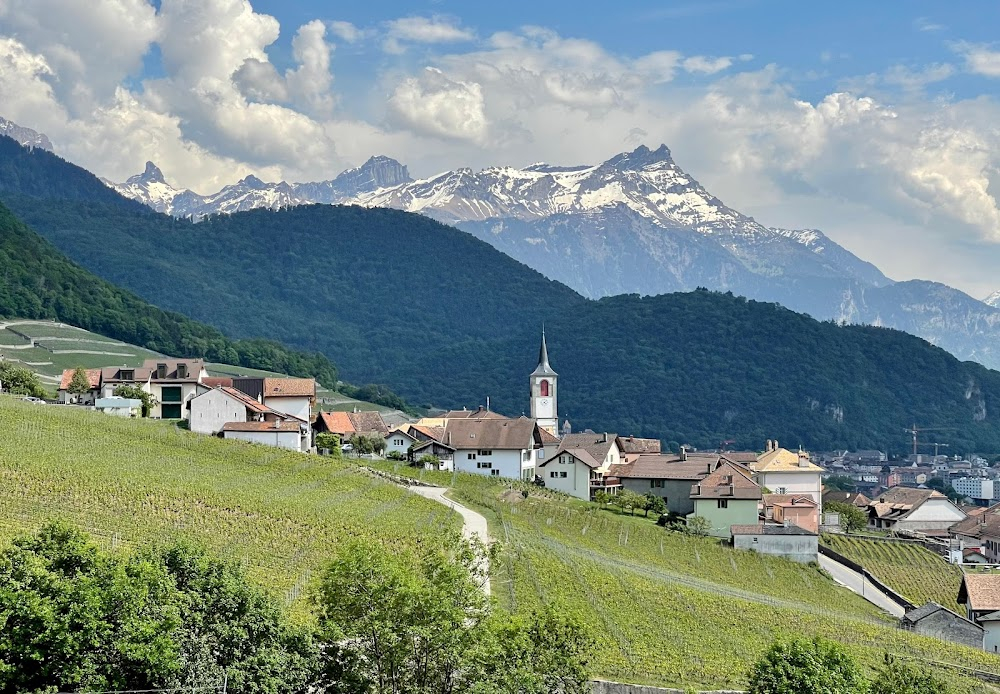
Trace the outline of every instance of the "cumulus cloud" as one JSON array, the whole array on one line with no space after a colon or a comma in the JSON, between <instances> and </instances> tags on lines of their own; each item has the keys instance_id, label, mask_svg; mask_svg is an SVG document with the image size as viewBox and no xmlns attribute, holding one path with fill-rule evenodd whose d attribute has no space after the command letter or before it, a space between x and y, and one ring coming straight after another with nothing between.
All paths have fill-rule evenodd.
<instances>
[{"instance_id":1,"label":"cumulus cloud","mask_svg":"<svg viewBox=\"0 0 1000 694\"><path fill-rule=\"evenodd\" d=\"M441 43L451 43L472 40L475 36L474 32L461 26L452 19L440 17L430 18L415 16L393 20L387 23L387 32L383 47L386 52L397 54L404 52L406 43L436 44Z\"/></svg>"},{"instance_id":2,"label":"cumulus cloud","mask_svg":"<svg viewBox=\"0 0 1000 694\"><path fill-rule=\"evenodd\" d=\"M337 20L329 22L329 28L331 33L338 38L348 43L354 43L364 38L365 33L350 22Z\"/></svg>"},{"instance_id":3,"label":"cumulus cloud","mask_svg":"<svg viewBox=\"0 0 1000 694\"><path fill-rule=\"evenodd\" d=\"M1000 50L996 50L993 46L986 44L980 44L964 42L957 42L952 45L953 49L965 58L966 68L970 72L989 77L1000 77Z\"/></svg>"},{"instance_id":4,"label":"cumulus cloud","mask_svg":"<svg viewBox=\"0 0 1000 694\"><path fill-rule=\"evenodd\" d=\"M713 74L724 70L731 66L733 62L732 58L726 57L710 58L702 56L694 56L684 60L682 64L685 70L692 73Z\"/></svg>"},{"instance_id":5,"label":"cumulus cloud","mask_svg":"<svg viewBox=\"0 0 1000 694\"><path fill-rule=\"evenodd\" d=\"M448 78L440 69L426 68L419 76L405 79L396 89L389 100L390 109L397 122L418 132L437 137L482 142L486 139L489 124L485 112L484 100L482 87L478 83L458 81Z\"/></svg>"}]
</instances>

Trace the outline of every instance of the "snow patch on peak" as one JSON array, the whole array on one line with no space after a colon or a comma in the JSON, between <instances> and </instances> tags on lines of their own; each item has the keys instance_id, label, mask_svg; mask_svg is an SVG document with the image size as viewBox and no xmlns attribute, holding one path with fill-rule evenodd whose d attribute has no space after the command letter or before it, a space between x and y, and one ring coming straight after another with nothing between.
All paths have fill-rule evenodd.
<instances>
[{"instance_id":1,"label":"snow patch on peak","mask_svg":"<svg viewBox=\"0 0 1000 694\"><path fill-rule=\"evenodd\" d=\"M983 299L983 303L995 308L1000 308L1000 290L997 290L990 294L990 295Z\"/></svg>"}]
</instances>

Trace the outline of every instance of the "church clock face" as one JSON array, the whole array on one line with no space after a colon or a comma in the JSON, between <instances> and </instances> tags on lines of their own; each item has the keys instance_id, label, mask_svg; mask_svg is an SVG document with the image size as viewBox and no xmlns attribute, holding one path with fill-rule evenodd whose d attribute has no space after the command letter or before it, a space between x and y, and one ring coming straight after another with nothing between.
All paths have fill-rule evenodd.
<instances>
[{"instance_id":1,"label":"church clock face","mask_svg":"<svg viewBox=\"0 0 1000 694\"><path fill-rule=\"evenodd\" d=\"M551 417L552 403L551 399L546 397L538 398L538 412L539 416L544 417Z\"/></svg>"}]
</instances>

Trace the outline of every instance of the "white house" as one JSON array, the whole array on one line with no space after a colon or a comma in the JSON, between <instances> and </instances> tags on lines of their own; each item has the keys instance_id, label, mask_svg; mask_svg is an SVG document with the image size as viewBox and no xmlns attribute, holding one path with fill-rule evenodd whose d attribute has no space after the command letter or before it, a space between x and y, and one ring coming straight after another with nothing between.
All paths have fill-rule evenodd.
<instances>
[{"instance_id":1,"label":"white house","mask_svg":"<svg viewBox=\"0 0 1000 694\"><path fill-rule=\"evenodd\" d=\"M893 487L883 492L871 501L868 508L869 524L876 528L885 529L916 531L934 531L947 530L966 518L967 514L944 495L935 490L904 487Z\"/></svg>"},{"instance_id":2,"label":"white house","mask_svg":"<svg viewBox=\"0 0 1000 694\"><path fill-rule=\"evenodd\" d=\"M529 480L534 478L536 465L540 456L544 455L544 440L536 421L523 416L517 419L454 419L446 420L442 442L455 449L454 462L456 470L484 475Z\"/></svg>"},{"instance_id":3,"label":"white house","mask_svg":"<svg viewBox=\"0 0 1000 694\"><path fill-rule=\"evenodd\" d=\"M194 397L188 402L189 414L189 426L192 431L203 434L215 434L223 430L223 426L228 423L286 420L290 417L265 406L237 389L223 386L212 389Z\"/></svg>"},{"instance_id":4,"label":"white house","mask_svg":"<svg viewBox=\"0 0 1000 694\"><path fill-rule=\"evenodd\" d=\"M394 429L385 436L386 447L385 454L394 453L394 452L406 456L410 448L418 439L414 436L400 429Z\"/></svg>"},{"instance_id":5,"label":"white house","mask_svg":"<svg viewBox=\"0 0 1000 694\"><path fill-rule=\"evenodd\" d=\"M810 495L817 504L817 512L822 515L822 476L825 470L811 462L808 454L802 451L794 452L779 447L777 441L768 440L764 453L757 457L757 461L747 464L754 473L755 481L762 487L775 494Z\"/></svg>"},{"instance_id":6,"label":"white house","mask_svg":"<svg viewBox=\"0 0 1000 694\"><path fill-rule=\"evenodd\" d=\"M115 416L130 417L140 413L142 404L141 400L113 396L108 398L98 398L95 402L95 408L99 411Z\"/></svg>"},{"instance_id":7,"label":"white house","mask_svg":"<svg viewBox=\"0 0 1000 694\"><path fill-rule=\"evenodd\" d=\"M287 414L307 423L311 421L311 408L315 402L316 384L314 379L308 378L264 378L263 382L262 403L273 410Z\"/></svg>"},{"instance_id":8,"label":"white house","mask_svg":"<svg viewBox=\"0 0 1000 694\"><path fill-rule=\"evenodd\" d=\"M271 446L296 451L305 452L309 446L303 447L303 439L300 426L296 420L281 421L277 420L272 422L232 422L224 424L222 428L223 438Z\"/></svg>"},{"instance_id":9,"label":"white house","mask_svg":"<svg viewBox=\"0 0 1000 694\"><path fill-rule=\"evenodd\" d=\"M563 492L584 500L590 500L597 491L601 490L616 494L621 485L618 479L607 474L611 466L620 464L622 460L622 449L619 437L615 434L578 433L565 435L554 454L538 465L538 472L547 488Z\"/></svg>"},{"instance_id":10,"label":"white house","mask_svg":"<svg viewBox=\"0 0 1000 694\"><path fill-rule=\"evenodd\" d=\"M152 418L181 419L187 416L186 402L208 389L201 382L208 376L202 359L151 359L145 361L142 367L109 367L101 370L101 396L105 398L113 396L115 388L122 385L134 385L151 394L157 403L149 414Z\"/></svg>"},{"instance_id":11,"label":"white house","mask_svg":"<svg viewBox=\"0 0 1000 694\"><path fill-rule=\"evenodd\" d=\"M59 403L66 404L94 405L97 398L101 396L101 369L84 369L88 384L88 391L81 394L70 393L69 389L77 369L67 369L63 371L58 392Z\"/></svg>"}]
</instances>

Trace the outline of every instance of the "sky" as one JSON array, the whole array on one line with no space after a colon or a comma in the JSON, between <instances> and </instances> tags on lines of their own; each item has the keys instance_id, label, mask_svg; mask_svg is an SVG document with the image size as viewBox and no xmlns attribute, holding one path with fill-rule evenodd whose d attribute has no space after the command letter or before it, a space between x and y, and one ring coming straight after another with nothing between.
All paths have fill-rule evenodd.
<instances>
[{"instance_id":1,"label":"sky","mask_svg":"<svg viewBox=\"0 0 1000 694\"><path fill-rule=\"evenodd\" d=\"M679 165L725 203L769 226L818 229L897 280L918 278L944 282L981 298L1000 285L1000 3L741 0L584 2L507 0L501 4L447 1L351 3L309 0L0 0L0 116L49 135L60 155L108 179L122 181L153 160L172 184L208 194L251 173L265 180L326 180L378 153L401 160L417 178L460 167L596 163L637 146L667 144Z\"/></svg>"}]
</instances>

